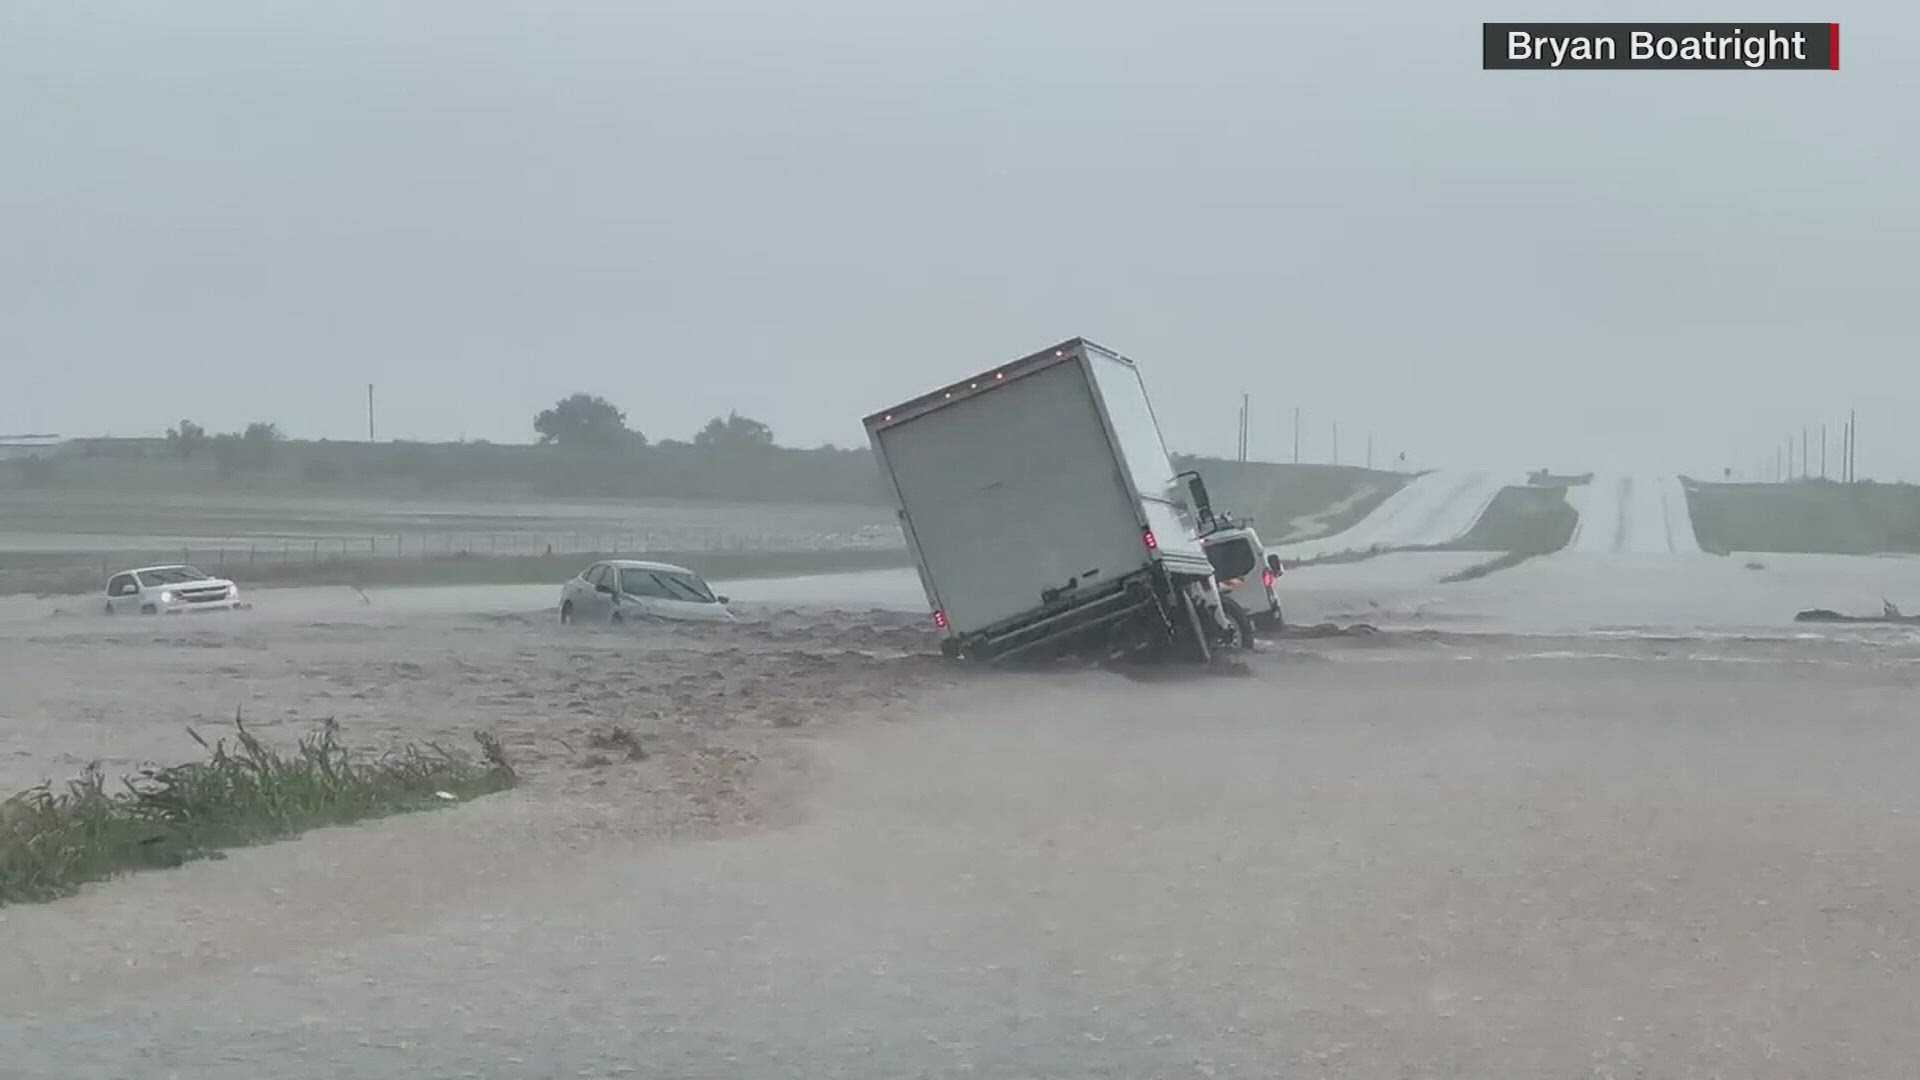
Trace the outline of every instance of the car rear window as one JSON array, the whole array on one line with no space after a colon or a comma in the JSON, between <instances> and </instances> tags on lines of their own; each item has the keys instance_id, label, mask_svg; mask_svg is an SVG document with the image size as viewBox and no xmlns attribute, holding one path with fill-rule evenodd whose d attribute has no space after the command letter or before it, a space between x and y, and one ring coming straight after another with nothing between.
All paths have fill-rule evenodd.
<instances>
[{"instance_id":1,"label":"car rear window","mask_svg":"<svg viewBox=\"0 0 1920 1080\"><path fill-rule=\"evenodd\" d=\"M1205 549L1217 577L1225 579L1243 578L1251 574L1258 562L1250 540L1244 537L1237 537L1208 545Z\"/></svg>"}]
</instances>

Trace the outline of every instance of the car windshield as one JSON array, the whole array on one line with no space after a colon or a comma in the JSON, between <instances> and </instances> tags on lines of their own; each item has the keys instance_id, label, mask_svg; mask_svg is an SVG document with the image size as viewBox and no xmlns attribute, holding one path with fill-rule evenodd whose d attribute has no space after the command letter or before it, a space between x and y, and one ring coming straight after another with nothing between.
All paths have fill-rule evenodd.
<instances>
[{"instance_id":1,"label":"car windshield","mask_svg":"<svg viewBox=\"0 0 1920 1080\"><path fill-rule=\"evenodd\" d=\"M620 588L624 594L703 603L714 603L715 599L712 593L698 578L678 572L637 568L626 568L621 571Z\"/></svg>"},{"instance_id":2,"label":"car windshield","mask_svg":"<svg viewBox=\"0 0 1920 1080\"><path fill-rule=\"evenodd\" d=\"M702 580L690 575L663 571L655 571L654 575L673 595L675 599L706 603L715 602L715 597Z\"/></svg>"},{"instance_id":3,"label":"car windshield","mask_svg":"<svg viewBox=\"0 0 1920 1080\"><path fill-rule=\"evenodd\" d=\"M172 566L140 571L137 576L146 584L171 584L205 580L207 575L190 566Z\"/></svg>"}]
</instances>

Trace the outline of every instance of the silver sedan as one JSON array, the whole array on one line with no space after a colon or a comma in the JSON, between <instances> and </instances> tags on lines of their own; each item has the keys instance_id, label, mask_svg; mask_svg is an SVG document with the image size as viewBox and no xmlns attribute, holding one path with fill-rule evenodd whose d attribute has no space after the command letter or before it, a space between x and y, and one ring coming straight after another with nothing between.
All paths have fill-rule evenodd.
<instances>
[{"instance_id":1,"label":"silver sedan","mask_svg":"<svg viewBox=\"0 0 1920 1080\"><path fill-rule=\"evenodd\" d=\"M592 564L563 586L559 604L560 621L614 624L645 618L700 621L734 621L725 597L716 596L706 582L691 570L669 564L637 560L608 560Z\"/></svg>"}]
</instances>

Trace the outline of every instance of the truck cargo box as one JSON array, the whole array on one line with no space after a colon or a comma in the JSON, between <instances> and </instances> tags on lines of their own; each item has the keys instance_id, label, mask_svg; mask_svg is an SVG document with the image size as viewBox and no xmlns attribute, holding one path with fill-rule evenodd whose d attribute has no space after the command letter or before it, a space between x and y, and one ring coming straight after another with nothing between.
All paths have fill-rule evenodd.
<instances>
[{"instance_id":1,"label":"truck cargo box","mask_svg":"<svg viewBox=\"0 0 1920 1080\"><path fill-rule=\"evenodd\" d=\"M962 640L1105 595L1155 569L1178 576L1210 575L1211 565L1196 536L1185 484L1176 479L1138 370L1131 360L1083 339L1073 339L865 418L868 435L898 502L900 520L936 620L952 637Z\"/></svg>"}]
</instances>

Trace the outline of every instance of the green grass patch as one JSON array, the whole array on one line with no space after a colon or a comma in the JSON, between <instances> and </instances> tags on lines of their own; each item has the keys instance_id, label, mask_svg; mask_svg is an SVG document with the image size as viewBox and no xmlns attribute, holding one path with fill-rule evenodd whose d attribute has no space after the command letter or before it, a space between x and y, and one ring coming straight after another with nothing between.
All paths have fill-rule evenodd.
<instances>
[{"instance_id":1,"label":"green grass patch","mask_svg":"<svg viewBox=\"0 0 1920 1080\"><path fill-rule=\"evenodd\" d=\"M1457 583L1476 579L1503 570L1513 568L1545 552L1516 552L1505 553L1493 559L1478 563L1442 577L1440 583Z\"/></svg>"},{"instance_id":2,"label":"green grass patch","mask_svg":"<svg viewBox=\"0 0 1920 1080\"><path fill-rule=\"evenodd\" d=\"M477 732L478 756L468 757L433 744L412 744L374 758L351 755L339 741L337 725L329 721L285 755L266 746L244 727L237 713L232 744L223 738L211 743L188 729L209 755L204 761L169 767L150 767L111 786L96 764L58 792L47 784L0 802L0 904L53 900L76 892L82 885L132 871L176 866L192 860L220 857L221 850L283 839L310 829L450 805L511 787L517 780L496 739Z\"/></svg>"},{"instance_id":3,"label":"green grass patch","mask_svg":"<svg viewBox=\"0 0 1920 1080\"><path fill-rule=\"evenodd\" d=\"M1564 486L1508 486L1499 492L1470 531L1457 541L1445 547L1450 550L1542 554L1558 551L1569 543L1578 523L1578 514L1566 500Z\"/></svg>"},{"instance_id":4,"label":"green grass patch","mask_svg":"<svg viewBox=\"0 0 1920 1080\"><path fill-rule=\"evenodd\" d=\"M342 586L359 587L552 583L556 587L592 563L605 558L649 559L684 566L714 581L897 568L912 565L905 548L874 550L779 552L662 552L576 553L526 556L466 554L399 558L251 564L245 561L195 560L200 570L236 581L243 588L309 586ZM108 572L168 560L160 556L143 562L136 556L120 555L105 572L95 555L83 566L69 561L49 565L24 554L0 558L0 594L32 593L46 596L103 593Z\"/></svg>"},{"instance_id":5,"label":"green grass patch","mask_svg":"<svg viewBox=\"0 0 1920 1080\"><path fill-rule=\"evenodd\" d=\"M1518 566L1531 559L1561 550L1570 542L1578 523L1578 512L1565 500L1566 487L1537 484L1526 486L1509 486L1501 490L1471 531L1447 548L1465 551L1501 551L1500 555L1443 577L1441 583L1456 583L1473 580Z\"/></svg>"},{"instance_id":6,"label":"green grass patch","mask_svg":"<svg viewBox=\"0 0 1920 1080\"><path fill-rule=\"evenodd\" d=\"M1817 480L1762 484L1703 483L1687 480L1685 484L1696 536L1703 549L1723 554L1734 551L1849 554L1920 553L1920 487L1905 484L1841 483Z\"/></svg>"},{"instance_id":7,"label":"green grass patch","mask_svg":"<svg viewBox=\"0 0 1920 1080\"><path fill-rule=\"evenodd\" d=\"M1593 473L1573 474L1556 474L1546 470L1539 470L1529 474L1528 479L1532 485L1567 487L1574 486L1584 486L1590 484L1593 478Z\"/></svg>"},{"instance_id":8,"label":"green grass patch","mask_svg":"<svg viewBox=\"0 0 1920 1080\"><path fill-rule=\"evenodd\" d=\"M1389 554L1449 550L1448 545L1403 545L1399 546L1379 546L1368 549L1336 551L1299 560L1283 560L1284 567L1289 570L1300 568L1358 563Z\"/></svg>"}]
</instances>

